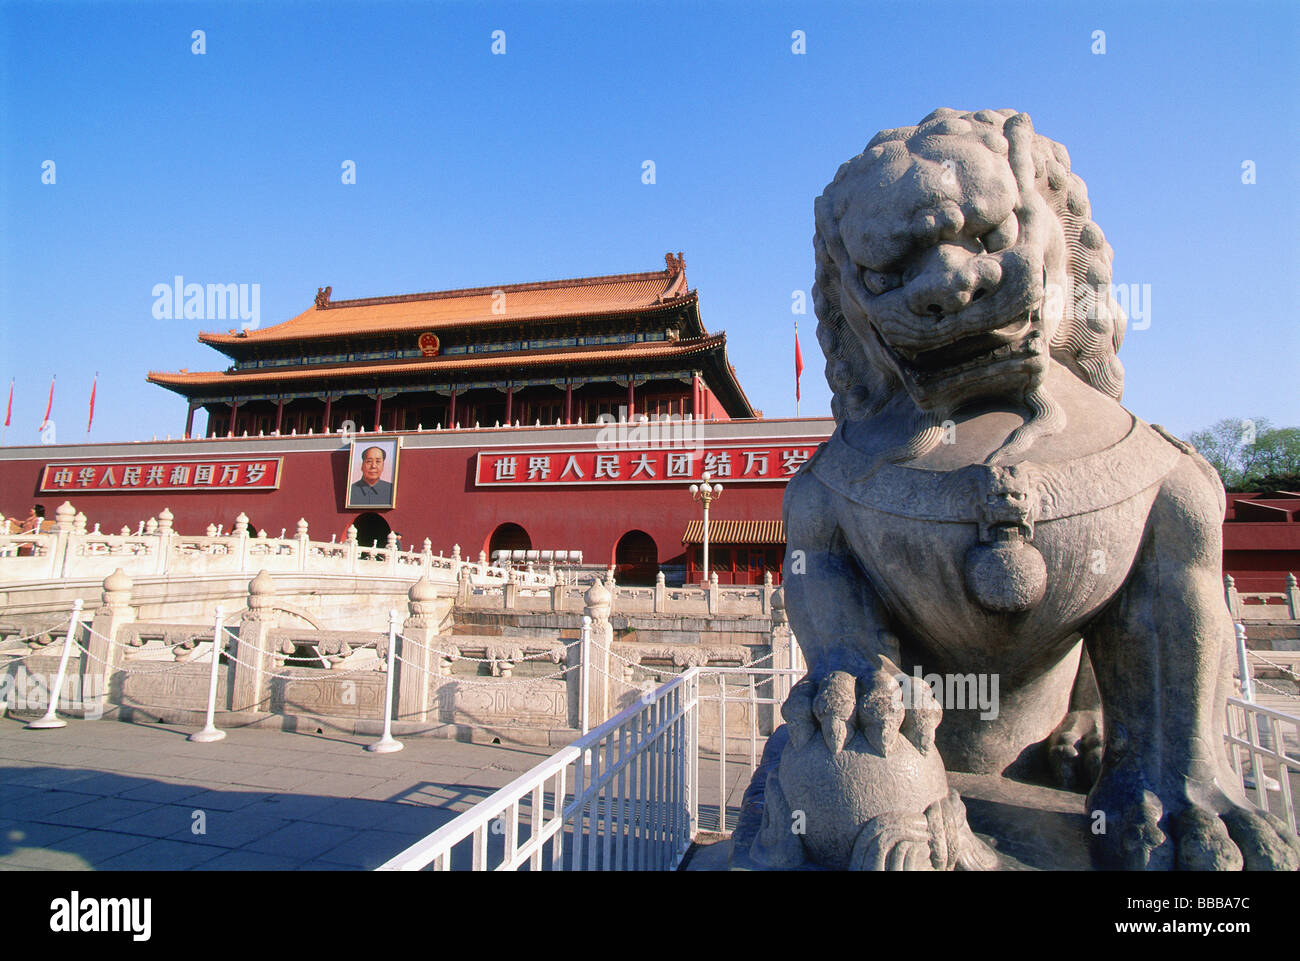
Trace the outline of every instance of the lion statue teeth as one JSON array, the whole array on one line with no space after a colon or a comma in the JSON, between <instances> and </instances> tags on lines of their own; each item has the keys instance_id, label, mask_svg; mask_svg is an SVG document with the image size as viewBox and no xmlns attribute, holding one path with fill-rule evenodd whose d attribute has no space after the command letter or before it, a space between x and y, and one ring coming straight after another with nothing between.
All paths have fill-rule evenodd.
<instances>
[{"instance_id":1,"label":"lion statue teeth","mask_svg":"<svg viewBox=\"0 0 1300 961\"><path fill-rule=\"evenodd\" d=\"M1232 681L1232 627L1220 588L1223 485L1202 457L1120 406L1124 373L1117 357L1126 320L1110 293L1112 252L1092 218L1087 192L1063 146L1036 134L1029 116L1009 110L964 112L942 109L913 126L883 131L839 171L815 205L816 309L838 429L791 481L785 497L785 605L810 669L781 709L787 725L773 736L751 790L765 798L748 856L762 865L884 869L986 869L998 859L968 828L961 799L947 784L947 770L1026 778L1051 772L1062 785L1088 791L1088 807L1115 827L1092 838L1099 866L1147 869L1300 868L1300 845L1291 826L1249 804L1227 758L1220 726ZM996 710L901 693L920 674L998 680ZM790 831L791 813L802 815L805 831Z\"/></svg>"}]
</instances>

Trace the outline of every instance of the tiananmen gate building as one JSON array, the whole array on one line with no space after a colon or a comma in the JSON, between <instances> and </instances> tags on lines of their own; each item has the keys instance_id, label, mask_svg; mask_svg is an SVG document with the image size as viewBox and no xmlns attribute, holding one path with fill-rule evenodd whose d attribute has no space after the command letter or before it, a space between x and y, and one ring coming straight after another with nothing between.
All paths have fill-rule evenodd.
<instances>
[{"instance_id":1,"label":"tiananmen gate building","mask_svg":"<svg viewBox=\"0 0 1300 961\"><path fill-rule=\"evenodd\" d=\"M581 558L585 565L616 566L622 583L650 583L662 568L670 584L700 577L703 521L687 487L708 474L726 490L711 508L710 567L723 583L760 583L766 571L778 580L785 546L780 509L786 482L834 428L830 418L765 420L749 401L726 354L726 333L706 330L680 254L667 254L661 271L336 301L327 286L299 316L269 328L198 335L232 362L224 371L149 372L149 381L185 397L188 407L182 440L10 449L0 463L6 513L26 509L25 497L52 508L66 499L104 530L132 529L167 506L177 530L198 532L215 522L228 530L242 512L252 528L275 536L307 518L314 537L343 534L354 524L364 545L398 532L405 547L430 537L435 549L534 560ZM194 413L206 411L207 428L195 437ZM364 472L367 456L377 474L369 483Z\"/></svg>"}]
</instances>

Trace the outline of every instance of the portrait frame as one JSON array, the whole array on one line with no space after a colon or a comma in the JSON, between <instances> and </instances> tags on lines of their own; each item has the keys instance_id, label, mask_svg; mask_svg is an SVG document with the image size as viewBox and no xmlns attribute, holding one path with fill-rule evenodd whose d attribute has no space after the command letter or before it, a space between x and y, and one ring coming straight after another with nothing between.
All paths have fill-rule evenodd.
<instances>
[{"instance_id":1,"label":"portrait frame","mask_svg":"<svg viewBox=\"0 0 1300 961\"><path fill-rule=\"evenodd\" d=\"M401 448L401 437L383 439L353 439L349 446L348 469L345 475L345 508L349 510L390 510L395 508ZM375 500L376 493L364 483L362 463L365 455L372 448L378 448L384 452L383 465L378 480L372 487L388 494L387 500Z\"/></svg>"}]
</instances>

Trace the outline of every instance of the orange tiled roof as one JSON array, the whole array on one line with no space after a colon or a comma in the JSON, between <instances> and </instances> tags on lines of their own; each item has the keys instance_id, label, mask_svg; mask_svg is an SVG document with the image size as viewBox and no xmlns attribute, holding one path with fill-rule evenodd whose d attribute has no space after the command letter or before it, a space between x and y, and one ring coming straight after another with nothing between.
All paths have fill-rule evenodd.
<instances>
[{"instance_id":1,"label":"orange tiled roof","mask_svg":"<svg viewBox=\"0 0 1300 961\"><path fill-rule=\"evenodd\" d=\"M784 521L778 520L741 521L737 520L712 520L709 526L710 544L758 544L769 545L785 543ZM693 520L688 522L682 538L682 545L703 544L703 520Z\"/></svg>"},{"instance_id":2,"label":"orange tiled roof","mask_svg":"<svg viewBox=\"0 0 1300 961\"><path fill-rule=\"evenodd\" d=\"M199 341L212 345L248 345L335 336L408 331L419 331L517 321L634 313L690 302L697 295L687 287L683 258L668 254L666 269L658 271L337 301L329 300L330 287L319 292L314 306L286 322L263 329L226 333L200 333Z\"/></svg>"},{"instance_id":3,"label":"orange tiled roof","mask_svg":"<svg viewBox=\"0 0 1300 961\"><path fill-rule=\"evenodd\" d=\"M291 368L278 367L244 372L148 372L148 381L168 387L193 387L227 385L247 386L256 384L381 374L475 371L529 367L588 361L608 363L684 357L725 347L725 331L711 336L687 340L646 342L621 346L596 345L581 347L391 360L365 364L339 364L315 365Z\"/></svg>"}]
</instances>

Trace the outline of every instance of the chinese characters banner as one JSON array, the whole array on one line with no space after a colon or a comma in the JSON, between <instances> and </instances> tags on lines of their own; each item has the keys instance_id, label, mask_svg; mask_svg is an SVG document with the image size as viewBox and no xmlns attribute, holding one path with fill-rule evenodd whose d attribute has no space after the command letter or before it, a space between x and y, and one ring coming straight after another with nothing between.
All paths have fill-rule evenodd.
<instances>
[{"instance_id":1,"label":"chinese characters banner","mask_svg":"<svg viewBox=\"0 0 1300 961\"><path fill-rule=\"evenodd\" d=\"M715 482L767 482L788 480L817 448L818 443L804 444L715 447L691 449L619 450L586 449L582 450L479 452L477 459L475 482L477 486L521 486L619 484L656 484L701 481L706 471Z\"/></svg>"},{"instance_id":2,"label":"chinese characters banner","mask_svg":"<svg viewBox=\"0 0 1300 961\"><path fill-rule=\"evenodd\" d=\"M217 460L193 462L152 462L50 464L45 467L40 489L43 494L72 490L115 491L160 490L176 491L193 490L254 491L278 490L280 484L282 458Z\"/></svg>"}]
</instances>

